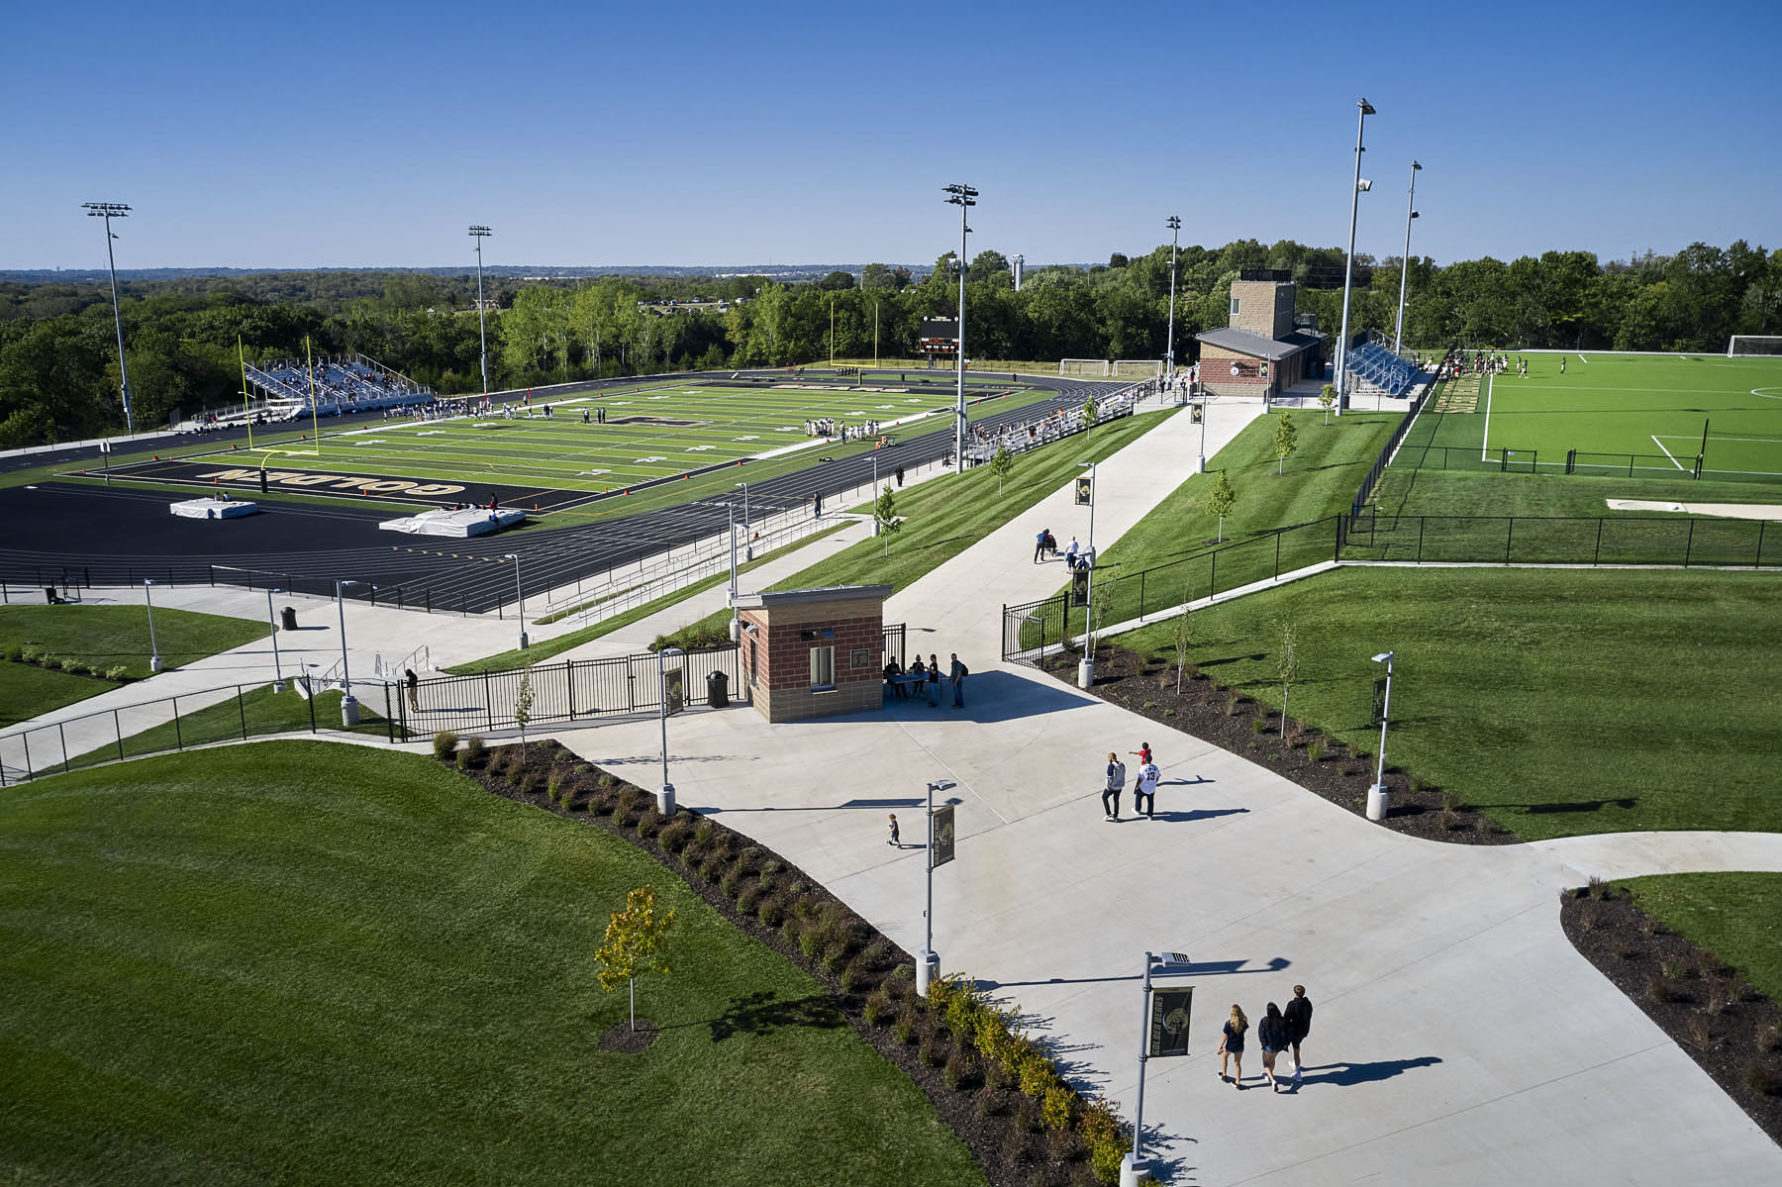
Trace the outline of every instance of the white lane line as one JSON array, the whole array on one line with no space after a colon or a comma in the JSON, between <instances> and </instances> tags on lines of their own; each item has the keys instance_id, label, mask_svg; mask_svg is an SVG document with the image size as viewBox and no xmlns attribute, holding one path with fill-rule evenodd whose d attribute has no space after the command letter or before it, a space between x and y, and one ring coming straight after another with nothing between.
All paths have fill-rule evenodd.
<instances>
[{"instance_id":1,"label":"white lane line","mask_svg":"<svg viewBox=\"0 0 1782 1187\"><path fill-rule=\"evenodd\" d=\"M1491 403L1492 385L1494 376L1488 376L1487 385L1487 404L1481 450L1481 462L1489 460L1487 455L1489 436L1489 421L1491 410Z\"/></svg>"},{"instance_id":2,"label":"white lane line","mask_svg":"<svg viewBox=\"0 0 1782 1187\"><path fill-rule=\"evenodd\" d=\"M1581 362L1587 364L1590 362L1586 357L1581 354L1576 355Z\"/></svg>"},{"instance_id":3,"label":"white lane line","mask_svg":"<svg viewBox=\"0 0 1782 1187\"><path fill-rule=\"evenodd\" d=\"M1681 471L1685 469L1662 443L1656 435L1652 435L1651 438L1660 450L1672 461L1674 466Z\"/></svg>"}]
</instances>

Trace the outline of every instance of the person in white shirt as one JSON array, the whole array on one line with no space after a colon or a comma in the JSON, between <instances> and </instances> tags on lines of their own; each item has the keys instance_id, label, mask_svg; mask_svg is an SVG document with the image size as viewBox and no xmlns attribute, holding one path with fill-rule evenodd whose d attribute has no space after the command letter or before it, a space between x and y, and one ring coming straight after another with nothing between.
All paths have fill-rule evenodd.
<instances>
[{"instance_id":1,"label":"person in white shirt","mask_svg":"<svg viewBox=\"0 0 1782 1187\"><path fill-rule=\"evenodd\" d=\"M1154 818L1154 796L1160 773L1154 762L1147 761L1140 768L1134 791L1134 800L1135 814L1143 815L1149 818Z\"/></svg>"}]
</instances>

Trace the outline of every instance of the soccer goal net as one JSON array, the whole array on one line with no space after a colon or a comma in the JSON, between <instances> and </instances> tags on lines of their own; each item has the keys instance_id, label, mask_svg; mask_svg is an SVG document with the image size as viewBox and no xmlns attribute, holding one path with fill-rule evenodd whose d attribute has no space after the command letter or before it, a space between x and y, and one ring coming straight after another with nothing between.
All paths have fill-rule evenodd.
<instances>
[{"instance_id":1,"label":"soccer goal net","mask_svg":"<svg viewBox=\"0 0 1782 1187\"><path fill-rule=\"evenodd\" d=\"M1090 377L1106 377L1109 373L1109 364L1106 360L1096 359L1067 359L1061 359L1059 370L1060 376Z\"/></svg>"},{"instance_id":2,"label":"soccer goal net","mask_svg":"<svg viewBox=\"0 0 1782 1187\"><path fill-rule=\"evenodd\" d=\"M1113 375L1117 377L1154 377L1163 375L1164 364L1160 358L1153 360L1116 360L1113 364Z\"/></svg>"},{"instance_id":3,"label":"soccer goal net","mask_svg":"<svg viewBox=\"0 0 1782 1187\"><path fill-rule=\"evenodd\" d=\"M1727 353L1728 357L1771 356L1782 356L1782 336L1735 335L1730 338Z\"/></svg>"}]
</instances>

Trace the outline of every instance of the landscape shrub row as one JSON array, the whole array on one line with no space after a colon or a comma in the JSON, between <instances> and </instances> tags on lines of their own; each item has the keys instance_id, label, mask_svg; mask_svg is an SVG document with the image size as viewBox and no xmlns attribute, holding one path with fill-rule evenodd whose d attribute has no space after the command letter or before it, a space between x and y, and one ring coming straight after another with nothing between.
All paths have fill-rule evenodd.
<instances>
[{"instance_id":1,"label":"landscape shrub row","mask_svg":"<svg viewBox=\"0 0 1782 1187\"><path fill-rule=\"evenodd\" d=\"M73 657L58 656L45 650L29 645L12 645L5 648L4 657L7 662L27 664L48 670L103 679L115 683L125 683L132 679L128 674L128 665L122 663L109 665L91 662Z\"/></svg>"}]
</instances>

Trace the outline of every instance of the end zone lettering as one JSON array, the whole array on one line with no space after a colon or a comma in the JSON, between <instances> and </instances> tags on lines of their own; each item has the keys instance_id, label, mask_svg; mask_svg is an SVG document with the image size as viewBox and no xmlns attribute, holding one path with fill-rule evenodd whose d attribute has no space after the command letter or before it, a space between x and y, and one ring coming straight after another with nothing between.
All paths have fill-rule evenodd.
<instances>
[{"instance_id":1,"label":"end zone lettering","mask_svg":"<svg viewBox=\"0 0 1782 1187\"><path fill-rule=\"evenodd\" d=\"M391 493L401 491L420 496L440 496L461 493L466 487L457 484L424 483L359 476L341 476L326 474L310 474L298 471L268 471L264 473L266 483L302 487L323 487L358 490L370 493ZM231 468L203 473L197 476L200 480L238 482L258 485L261 479L261 471L254 469Z\"/></svg>"}]
</instances>

